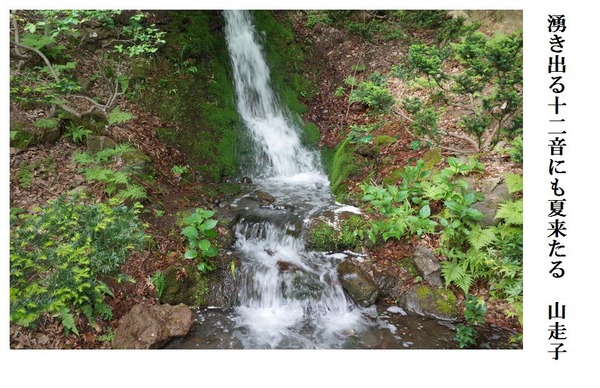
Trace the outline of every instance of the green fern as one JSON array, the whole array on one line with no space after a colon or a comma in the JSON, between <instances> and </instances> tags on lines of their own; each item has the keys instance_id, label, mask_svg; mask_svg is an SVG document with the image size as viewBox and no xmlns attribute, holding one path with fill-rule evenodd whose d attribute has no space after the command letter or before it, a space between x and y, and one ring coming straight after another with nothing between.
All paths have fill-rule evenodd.
<instances>
[{"instance_id":1,"label":"green fern","mask_svg":"<svg viewBox=\"0 0 600 388\"><path fill-rule=\"evenodd\" d=\"M523 191L523 176L519 174L505 173L504 175L508 190L510 194Z\"/></svg>"},{"instance_id":2,"label":"green fern","mask_svg":"<svg viewBox=\"0 0 600 388\"><path fill-rule=\"evenodd\" d=\"M466 272L465 268L458 263L453 261L444 261L440 263L441 269L441 273L445 280L446 286L453 284L457 286L466 294L467 294L474 280L472 276Z\"/></svg>"},{"instance_id":3,"label":"green fern","mask_svg":"<svg viewBox=\"0 0 600 388\"><path fill-rule=\"evenodd\" d=\"M141 186L134 184L129 184L124 190L120 190L116 195L116 197L125 200L129 199L134 200L141 200L147 198L147 194L145 189Z\"/></svg>"},{"instance_id":4,"label":"green fern","mask_svg":"<svg viewBox=\"0 0 600 388\"><path fill-rule=\"evenodd\" d=\"M474 249L479 251L484 247L496 241L496 234L494 228L488 228L484 229L479 226L475 226L470 232L468 239L469 242Z\"/></svg>"},{"instance_id":5,"label":"green fern","mask_svg":"<svg viewBox=\"0 0 600 388\"><path fill-rule=\"evenodd\" d=\"M77 328L75 324L75 321L73 316L67 307L65 307L60 310L60 314L61 322L64 328L66 333L72 332L79 336L79 333Z\"/></svg>"},{"instance_id":6,"label":"green fern","mask_svg":"<svg viewBox=\"0 0 600 388\"><path fill-rule=\"evenodd\" d=\"M515 201L507 201L500 204L497 212L495 218L499 218L504 220L507 224L512 225L523 225L523 201L524 200L520 199Z\"/></svg>"},{"instance_id":7,"label":"green fern","mask_svg":"<svg viewBox=\"0 0 600 388\"><path fill-rule=\"evenodd\" d=\"M109 126L110 125L120 124L129 121L135 117L132 113L128 112L121 111L119 107L117 107L109 114L108 119Z\"/></svg>"}]
</instances>

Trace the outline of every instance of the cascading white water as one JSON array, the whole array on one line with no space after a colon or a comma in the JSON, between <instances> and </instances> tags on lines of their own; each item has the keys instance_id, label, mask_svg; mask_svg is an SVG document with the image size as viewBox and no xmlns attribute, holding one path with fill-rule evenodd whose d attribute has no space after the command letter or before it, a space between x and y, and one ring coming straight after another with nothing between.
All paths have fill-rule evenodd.
<instances>
[{"instance_id":1,"label":"cascading white water","mask_svg":"<svg viewBox=\"0 0 600 388\"><path fill-rule=\"evenodd\" d=\"M306 251L304 241L300 236L288 233L290 229L301 228L303 221L315 212L334 205L327 178L323 171L317 153L303 147L298 128L294 126L271 88L269 69L259 43L259 36L252 23L252 15L247 11L224 11L227 43L232 63L238 110L255 144L255 164L252 169L254 182L261 190L268 191L279 203L295 210L261 209L259 217L254 215L252 222L243 218L238 224L236 250L242 257L242 264L239 299L241 304L236 310L236 320L244 347L329 347L339 331L354 329L360 320L360 309L355 309L347 299L337 277L335 263L323 254Z\"/></svg>"},{"instance_id":2,"label":"cascading white water","mask_svg":"<svg viewBox=\"0 0 600 388\"><path fill-rule=\"evenodd\" d=\"M300 174L323 174L316 153L308 150L302 145L298 129L291 121L272 90L270 82L270 72L258 40L258 35L252 23L252 15L247 11L233 11L224 11L226 23L226 38L232 64L237 98L238 111L250 133L255 145L255 165L252 172L263 177L290 177Z\"/></svg>"}]
</instances>

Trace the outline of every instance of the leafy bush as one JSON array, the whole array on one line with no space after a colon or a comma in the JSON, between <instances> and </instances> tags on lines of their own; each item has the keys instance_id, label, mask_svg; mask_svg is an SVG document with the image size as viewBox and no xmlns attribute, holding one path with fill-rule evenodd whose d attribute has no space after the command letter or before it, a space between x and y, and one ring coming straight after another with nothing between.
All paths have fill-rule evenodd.
<instances>
[{"instance_id":1,"label":"leafy bush","mask_svg":"<svg viewBox=\"0 0 600 388\"><path fill-rule=\"evenodd\" d=\"M143 223L137 218L138 208L131 208L115 202L87 204L82 196L63 197L49 203L36 214L22 214L12 219L11 227L10 256L10 321L25 327L35 326L42 316L47 315L60 318L66 331L78 334L74 314L83 313L92 325L97 318L111 319L112 313L104 299L106 295L112 295L111 291L101 279L116 274L131 250L140 248L146 240Z\"/></svg>"},{"instance_id":2,"label":"leafy bush","mask_svg":"<svg viewBox=\"0 0 600 388\"><path fill-rule=\"evenodd\" d=\"M216 238L218 233L215 228L217 225L218 221L212 218L214 211L197 208L194 213L184 219L183 223L185 227L182 229L181 233L188 241L188 249L185 254L186 259L197 259L197 267L200 272L207 272L215 269L215 264L207 260L218 255L218 249L212 244L210 240Z\"/></svg>"},{"instance_id":3,"label":"leafy bush","mask_svg":"<svg viewBox=\"0 0 600 388\"><path fill-rule=\"evenodd\" d=\"M372 82L361 82L351 93L349 99L349 103L357 102L366 105L376 112L386 112L395 102L393 97L385 86L386 85L378 85Z\"/></svg>"}]
</instances>

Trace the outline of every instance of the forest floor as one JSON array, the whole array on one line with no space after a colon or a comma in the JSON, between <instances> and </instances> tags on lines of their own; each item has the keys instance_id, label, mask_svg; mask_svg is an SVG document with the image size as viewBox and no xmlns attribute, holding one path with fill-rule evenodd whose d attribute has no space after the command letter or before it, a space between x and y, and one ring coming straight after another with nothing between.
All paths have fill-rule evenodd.
<instances>
[{"instance_id":1,"label":"forest floor","mask_svg":"<svg viewBox=\"0 0 600 388\"><path fill-rule=\"evenodd\" d=\"M213 207L212 199L203 196L193 187L203 183L185 183L171 171L174 165L186 165L183 155L177 150L164 144L154 133L152 128L170 126L137 105L124 101L124 109L136 115L134 120L111 128L109 135L117 141L130 142L150 157L156 171L156 181L150 186L142 218L148 225L147 232L155 243L153 249L133 253L122 269L123 273L130 276L135 282L109 283L115 297L107 300L113 311L114 319L92 327L81 317L76 321L81 335L66 335L58 320L49 318L35 329L24 329L15 325L10 326L10 347L14 349L73 349L110 348L110 336L121 318L137 303L154 304L158 303L150 277L154 272L182 259L185 249L183 239L172 227L172 220L157 216L153 209L154 204L160 204L167 214L201 204L207 208ZM355 124L367 124L383 118L368 115L363 107L349 103L347 95L341 98L334 97L335 91L352 72L353 65L365 65L365 74L377 71L384 73L406 53L407 47L395 42L376 41L366 42L357 37L330 27L318 27L308 30L299 19L294 28L305 39L311 39L315 52L309 57L310 67L320 69L316 94L307 104L310 110L305 114L305 121L316 122L321 130L320 145L333 147L346 137L349 126ZM76 144L64 136L58 142L20 150L10 149L10 208L22 208L30 211L59 196L82 185L88 185L71 158L74 152L85 150L85 146ZM376 134L396 136L397 141L382 148L381 155L387 163L380 166L374 179L378 180L392 170L405 165L421 157L426 149L416 149L410 145L414 139L405 128L408 122L397 116L390 114L381 120L386 123L378 129ZM395 264L399 258L406 257L413 253L415 240L400 242L390 242L367 253L373 257L376 271L395 271L402 277L402 269ZM486 174L497 176L505 171L517 171L506 155L492 153L483 155L478 159L486 165ZM517 328L519 323L501 313L507 307L500 304L492 304L488 306L487 322L510 328ZM37 116L43 116L48 112L23 110L16 104L11 104L11 120L20 119L31 121ZM33 166L31 182L25 185L19 179L18 170L23 165ZM356 177L349 185L350 190L355 190L364 177ZM92 186L92 193L100 200L104 195L100 188ZM436 241L423 240L419 242L435 247ZM402 87L397 86L397 98L402 92Z\"/></svg>"}]
</instances>

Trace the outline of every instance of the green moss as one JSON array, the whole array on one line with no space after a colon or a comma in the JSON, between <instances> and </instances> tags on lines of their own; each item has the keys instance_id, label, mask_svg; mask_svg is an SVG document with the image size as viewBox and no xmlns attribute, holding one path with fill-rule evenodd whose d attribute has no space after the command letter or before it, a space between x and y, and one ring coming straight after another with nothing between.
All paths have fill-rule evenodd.
<instances>
[{"instance_id":1,"label":"green moss","mask_svg":"<svg viewBox=\"0 0 600 388\"><path fill-rule=\"evenodd\" d=\"M206 181L221 181L238 175L242 156L248 153L251 145L242 134L242 123L236 109L231 73L229 55L222 31L223 19L219 12L211 11L177 11L168 14L170 21L166 29L172 33L167 35L167 43L165 49L165 59L156 63L156 67L151 69L153 77L149 77L151 82L142 81L140 100L151 112L156 114L165 121L173 121L177 128L166 128L154 129L158 136L167 143L180 149L186 157L186 161Z\"/></svg>"},{"instance_id":2,"label":"green moss","mask_svg":"<svg viewBox=\"0 0 600 388\"><path fill-rule=\"evenodd\" d=\"M192 265L188 265L183 268L187 276L181 278L177 276L180 269L175 266L171 266L164 271L165 277L165 287L159 302L175 305L182 303L192 307L206 307L209 294L209 281L207 277L202 274Z\"/></svg>"},{"instance_id":3,"label":"green moss","mask_svg":"<svg viewBox=\"0 0 600 388\"><path fill-rule=\"evenodd\" d=\"M319 129L316 124L311 122L307 122L304 127L304 135L303 137L304 143L316 148L318 147L320 138L320 133Z\"/></svg>"},{"instance_id":4,"label":"green moss","mask_svg":"<svg viewBox=\"0 0 600 388\"><path fill-rule=\"evenodd\" d=\"M335 227L324 220L318 219L314 220L314 225L308 229L306 241L307 248L319 251L341 251L349 249L356 249L364 243L364 238L365 221L359 216L354 214L344 218L340 219Z\"/></svg>"},{"instance_id":5,"label":"green moss","mask_svg":"<svg viewBox=\"0 0 600 388\"><path fill-rule=\"evenodd\" d=\"M165 128L155 127L154 126L153 131L158 137L158 138L167 143L173 144L176 143L177 137L177 130L174 128Z\"/></svg>"},{"instance_id":6,"label":"green moss","mask_svg":"<svg viewBox=\"0 0 600 388\"><path fill-rule=\"evenodd\" d=\"M427 304L429 304L430 309L441 313L448 316L453 316L457 314L457 300L454 294L449 289L441 288L435 289L426 285L419 285L416 289L416 293L419 298Z\"/></svg>"},{"instance_id":7,"label":"green moss","mask_svg":"<svg viewBox=\"0 0 600 388\"><path fill-rule=\"evenodd\" d=\"M385 135L380 135L382 136L378 136L373 139L374 145L377 147L388 145L393 143L397 141L398 140L394 137Z\"/></svg>"},{"instance_id":8,"label":"green moss","mask_svg":"<svg viewBox=\"0 0 600 388\"><path fill-rule=\"evenodd\" d=\"M348 186L344 181L361 172L356 160L356 156L354 152L354 147L347 138L343 142L338 145L331 161L331 166L328 173L331 184L331 189L335 197L340 201L345 197L348 191Z\"/></svg>"},{"instance_id":9,"label":"green moss","mask_svg":"<svg viewBox=\"0 0 600 388\"><path fill-rule=\"evenodd\" d=\"M308 230L306 245L308 249L312 249L318 251L331 251L335 250L336 244L336 235L335 230L332 226L325 222L319 222L318 224Z\"/></svg>"}]
</instances>

